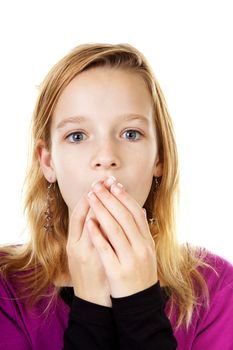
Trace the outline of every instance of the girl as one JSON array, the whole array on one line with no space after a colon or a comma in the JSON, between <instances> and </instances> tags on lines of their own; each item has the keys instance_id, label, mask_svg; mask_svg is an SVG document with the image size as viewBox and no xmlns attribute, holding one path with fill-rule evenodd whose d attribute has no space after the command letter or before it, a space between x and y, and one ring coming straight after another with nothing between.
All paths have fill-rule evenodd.
<instances>
[{"instance_id":1,"label":"girl","mask_svg":"<svg viewBox=\"0 0 233 350\"><path fill-rule=\"evenodd\" d=\"M76 47L53 67L43 81L33 115L31 130L31 154L25 181L25 207L31 239L26 245L1 247L0 317L1 327L0 348L7 350L16 349L143 349L177 349L181 350L220 349L233 349L233 267L228 261L206 250L186 244L180 245L176 235L176 214L179 196L179 175L178 158L173 127L162 91L146 58L135 48L127 44L87 44Z\"/></svg>"}]
</instances>

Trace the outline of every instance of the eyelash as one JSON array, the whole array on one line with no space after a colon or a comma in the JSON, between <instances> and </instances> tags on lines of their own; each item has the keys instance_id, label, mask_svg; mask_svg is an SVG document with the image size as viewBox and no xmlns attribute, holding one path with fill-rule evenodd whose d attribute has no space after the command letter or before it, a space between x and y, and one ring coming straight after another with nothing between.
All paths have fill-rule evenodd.
<instances>
[{"instance_id":1,"label":"eyelash","mask_svg":"<svg viewBox=\"0 0 233 350\"><path fill-rule=\"evenodd\" d=\"M127 129L129 130L125 130L124 133L129 132L129 131L132 132L136 132L140 134L140 137L143 137L144 136L140 131L132 129ZM65 139L68 139L71 135L78 134L83 134L85 133L80 131L77 131L73 132L66 136ZM76 140L78 142L70 142L73 143L80 143L84 141L82 140L80 141L79 139L78 141ZM140 140L128 140L131 142L135 142Z\"/></svg>"}]
</instances>

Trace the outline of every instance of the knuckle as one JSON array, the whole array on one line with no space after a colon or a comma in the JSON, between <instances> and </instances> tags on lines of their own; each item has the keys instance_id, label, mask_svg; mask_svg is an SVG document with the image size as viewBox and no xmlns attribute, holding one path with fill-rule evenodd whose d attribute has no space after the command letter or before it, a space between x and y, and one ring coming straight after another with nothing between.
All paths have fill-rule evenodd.
<instances>
[{"instance_id":1,"label":"knuckle","mask_svg":"<svg viewBox=\"0 0 233 350\"><path fill-rule=\"evenodd\" d=\"M145 243L145 245L144 243L139 251L140 258L142 258L144 260L151 256L153 251L153 250L150 244L149 243Z\"/></svg>"},{"instance_id":2,"label":"knuckle","mask_svg":"<svg viewBox=\"0 0 233 350\"><path fill-rule=\"evenodd\" d=\"M109 252L109 246L108 245L103 243L104 244L99 245L99 249L102 253L106 253Z\"/></svg>"},{"instance_id":3,"label":"knuckle","mask_svg":"<svg viewBox=\"0 0 233 350\"><path fill-rule=\"evenodd\" d=\"M85 219L85 215L79 211L78 210L74 210L72 214L71 215L70 221L72 222L75 221L75 222L78 221L84 221Z\"/></svg>"},{"instance_id":4,"label":"knuckle","mask_svg":"<svg viewBox=\"0 0 233 350\"><path fill-rule=\"evenodd\" d=\"M145 246L142 246L141 250L140 248L140 257L142 258L146 258L148 254L148 252Z\"/></svg>"},{"instance_id":5,"label":"knuckle","mask_svg":"<svg viewBox=\"0 0 233 350\"><path fill-rule=\"evenodd\" d=\"M69 243L68 243L66 247L66 251L68 259L68 260L72 261L75 260L82 264L83 264L87 263L88 259L88 257L83 250L79 249L78 249L77 245Z\"/></svg>"},{"instance_id":6,"label":"knuckle","mask_svg":"<svg viewBox=\"0 0 233 350\"><path fill-rule=\"evenodd\" d=\"M78 254L77 256L78 262L82 265L86 265L88 261L88 257L86 255L82 254Z\"/></svg>"},{"instance_id":7,"label":"knuckle","mask_svg":"<svg viewBox=\"0 0 233 350\"><path fill-rule=\"evenodd\" d=\"M140 213L140 216L143 220L146 216L146 214L143 209L141 209L139 215Z\"/></svg>"},{"instance_id":8,"label":"knuckle","mask_svg":"<svg viewBox=\"0 0 233 350\"><path fill-rule=\"evenodd\" d=\"M70 244L69 243L66 247L66 252L69 259L73 258L75 254L74 255L75 252L74 247Z\"/></svg>"},{"instance_id":9,"label":"knuckle","mask_svg":"<svg viewBox=\"0 0 233 350\"><path fill-rule=\"evenodd\" d=\"M129 222L132 218L131 214L127 211L124 211L122 214L122 220Z\"/></svg>"},{"instance_id":10,"label":"knuckle","mask_svg":"<svg viewBox=\"0 0 233 350\"><path fill-rule=\"evenodd\" d=\"M73 250L72 252L73 249L71 248L73 248L71 244L68 242L66 246L66 252L68 256L68 257L73 255Z\"/></svg>"},{"instance_id":11,"label":"knuckle","mask_svg":"<svg viewBox=\"0 0 233 350\"><path fill-rule=\"evenodd\" d=\"M150 239L150 246L153 252L154 252L155 248L156 247L154 238L151 236Z\"/></svg>"},{"instance_id":12,"label":"knuckle","mask_svg":"<svg viewBox=\"0 0 233 350\"><path fill-rule=\"evenodd\" d=\"M121 236L122 234L122 229L118 224L112 233L113 232L115 231L117 236Z\"/></svg>"}]
</instances>

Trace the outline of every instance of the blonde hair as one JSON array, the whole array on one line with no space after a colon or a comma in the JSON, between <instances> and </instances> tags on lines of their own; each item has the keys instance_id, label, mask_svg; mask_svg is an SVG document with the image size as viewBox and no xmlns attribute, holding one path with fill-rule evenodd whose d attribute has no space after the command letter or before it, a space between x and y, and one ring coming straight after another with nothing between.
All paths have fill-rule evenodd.
<instances>
[{"instance_id":1,"label":"blonde hair","mask_svg":"<svg viewBox=\"0 0 233 350\"><path fill-rule=\"evenodd\" d=\"M44 229L45 219L44 215L48 182L46 180L42 172L38 156L38 140L43 140L49 151L51 146L50 124L54 109L61 93L73 78L82 71L95 67L106 66L110 68L129 70L140 75L144 80L152 98L160 159L163 163L163 174L159 180L159 188L156 194L153 190L155 183L155 178L144 206L149 218L153 217L157 218L157 225L150 225L152 235L154 239L158 266L158 275L166 285L165 290L170 296L170 306L168 318L171 318L173 308L177 307L178 316L176 324L176 329L184 323L187 329L191 323L194 307L200 304L199 296L204 296L201 302L208 306L209 299L208 288L202 274L198 271L199 267L212 267L204 261L207 252L188 244L179 245L176 233L176 218L179 201L179 170L177 150L172 122L163 93L147 60L137 49L128 44L106 44L90 43L77 46L52 67L42 82L32 118L30 148L28 167L24 183L24 213L26 213L30 236L30 240L23 245L3 247L1 249L0 270L3 276L19 278L22 284L20 296L28 292L30 306L34 305L46 294L51 283L62 273L66 274L68 270L66 248L68 229L68 208L62 197L57 183L55 183L54 199L52 208L54 229L52 234L47 235ZM56 287L51 302L57 297L60 287ZM198 296L198 290L195 286L200 287Z\"/></svg>"}]
</instances>

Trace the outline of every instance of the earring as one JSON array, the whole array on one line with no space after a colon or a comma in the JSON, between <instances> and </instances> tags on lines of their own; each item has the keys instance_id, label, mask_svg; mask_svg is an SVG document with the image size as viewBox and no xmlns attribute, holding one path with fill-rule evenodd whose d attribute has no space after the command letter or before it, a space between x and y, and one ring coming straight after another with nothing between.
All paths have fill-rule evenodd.
<instances>
[{"instance_id":1,"label":"earring","mask_svg":"<svg viewBox=\"0 0 233 350\"><path fill-rule=\"evenodd\" d=\"M155 177L155 188L153 189L153 193L156 193L159 187L159 184L158 179L159 178ZM157 223L157 219L153 217L154 218L149 218L148 220L150 225L155 225Z\"/></svg>"},{"instance_id":2,"label":"earring","mask_svg":"<svg viewBox=\"0 0 233 350\"><path fill-rule=\"evenodd\" d=\"M153 190L154 193L156 193L159 187L158 177L155 177L155 188Z\"/></svg>"},{"instance_id":3,"label":"earring","mask_svg":"<svg viewBox=\"0 0 233 350\"><path fill-rule=\"evenodd\" d=\"M44 226L43 226L46 232L50 232L50 234L53 230L53 226L54 227L52 223L53 222L52 220L53 216L51 210L51 203L54 199L51 192L54 191L55 187L55 183L49 183L48 187L47 188L47 192L46 207L46 211L44 212L45 216L45 220L46 222Z\"/></svg>"},{"instance_id":4,"label":"earring","mask_svg":"<svg viewBox=\"0 0 233 350\"><path fill-rule=\"evenodd\" d=\"M148 220L150 225L155 225L157 223L157 219L155 218L151 218L149 219Z\"/></svg>"}]
</instances>

